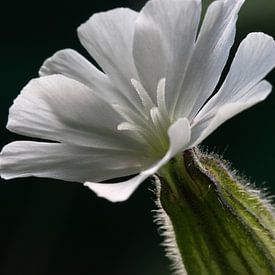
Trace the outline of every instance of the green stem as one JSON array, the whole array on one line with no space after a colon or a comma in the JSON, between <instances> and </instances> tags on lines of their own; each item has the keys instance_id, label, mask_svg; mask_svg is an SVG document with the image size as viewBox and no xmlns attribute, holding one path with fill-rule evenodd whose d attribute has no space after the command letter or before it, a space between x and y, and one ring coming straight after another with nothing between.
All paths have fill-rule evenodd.
<instances>
[{"instance_id":1,"label":"green stem","mask_svg":"<svg viewBox=\"0 0 275 275\"><path fill-rule=\"evenodd\" d=\"M183 157L178 157L170 162L161 172L161 182L160 203L164 210L171 220L179 252L187 272L192 275L209 274L238 274L257 275L274 274L274 261L275 257L274 244L274 217L262 200L234 178L225 165L218 159L212 156L204 155L198 149L185 152Z\"/></svg>"}]
</instances>

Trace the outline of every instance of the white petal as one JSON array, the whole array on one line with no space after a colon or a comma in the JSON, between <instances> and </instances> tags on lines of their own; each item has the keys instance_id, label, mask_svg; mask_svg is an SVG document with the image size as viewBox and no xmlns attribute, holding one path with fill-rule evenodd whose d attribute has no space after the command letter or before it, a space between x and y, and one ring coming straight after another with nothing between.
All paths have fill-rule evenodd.
<instances>
[{"instance_id":1,"label":"white petal","mask_svg":"<svg viewBox=\"0 0 275 275\"><path fill-rule=\"evenodd\" d=\"M32 80L22 91L15 101L10 110L9 118L7 128L12 131L21 134L41 138L92 147L114 148L134 148L135 144L131 144L131 140L120 132L117 131L117 125L122 121L122 117L106 102L95 94L86 86L74 80L65 77L61 75L52 75Z\"/></svg>"},{"instance_id":2,"label":"white petal","mask_svg":"<svg viewBox=\"0 0 275 275\"><path fill-rule=\"evenodd\" d=\"M144 180L158 171L160 167L167 163L169 160L182 151L187 148L189 143L191 134L189 122L186 118L182 118L178 120L169 128L168 133L170 141L170 145L169 149L163 158L150 167L150 168L143 171L135 177L123 182L113 184L111 183L102 183L86 182L85 185L87 186L99 196L109 200L109 201L116 202L123 201L127 200L136 189Z\"/></svg>"},{"instance_id":3,"label":"white petal","mask_svg":"<svg viewBox=\"0 0 275 275\"><path fill-rule=\"evenodd\" d=\"M82 44L110 78L114 84L126 98L138 108L141 104L140 100L135 90L132 86L130 80L133 79L139 80L137 74L132 55L132 47L135 21L137 17L137 13L129 9L124 8L120 8L105 12L95 14L85 23L78 28L79 37Z\"/></svg>"},{"instance_id":4,"label":"white petal","mask_svg":"<svg viewBox=\"0 0 275 275\"><path fill-rule=\"evenodd\" d=\"M8 144L4 147L0 156L0 173L2 178L9 179L13 178L34 176L39 177L46 177L71 181L81 182L90 181L101 181L117 177L125 176L139 172L141 168L140 160L134 155L124 151L116 151L105 149L99 149L68 145L57 143L48 143L24 141L19 141Z\"/></svg>"},{"instance_id":5,"label":"white petal","mask_svg":"<svg viewBox=\"0 0 275 275\"><path fill-rule=\"evenodd\" d=\"M140 13L136 22L134 39L133 52L135 63L142 83L156 104L156 89L160 79L166 78L166 84L167 96L173 96L180 83L186 67L195 42L196 33L200 18L200 11L201 9L200 0L188 0L184 1L180 0L152 0L147 3Z\"/></svg>"},{"instance_id":6,"label":"white petal","mask_svg":"<svg viewBox=\"0 0 275 275\"><path fill-rule=\"evenodd\" d=\"M105 74L100 71L81 55L75 51L71 49L66 49L57 52L51 57L46 60L43 64L39 72L41 76L56 74L61 74L69 78L71 78L87 86L97 93L100 96L104 98L108 98L109 102L118 103L120 95L117 91L113 86L109 78Z\"/></svg>"},{"instance_id":7,"label":"white petal","mask_svg":"<svg viewBox=\"0 0 275 275\"><path fill-rule=\"evenodd\" d=\"M195 120L198 121L214 109L218 108L224 104L243 101L243 97L246 99L248 91L257 84L261 80L275 67L275 43L272 37L269 36L262 33L251 33L241 43L234 59L227 77L222 86L215 96L214 95L199 113Z\"/></svg>"},{"instance_id":8,"label":"white petal","mask_svg":"<svg viewBox=\"0 0 275 275\"><path fill-rule=\"evenodd\" d=\"M179 97L175 98L175 117L188 116L191 121L195 115L211 94L215 88L218 82L229 55L230 48L231 48L234 41L235 33L235 28L238 11L245 0L220 0L212 3L208 9L199 34L194 51L187 70Z\"/></svg>"},{"instance_id":9,"label":"white petal","mask_svg":"<svg viewBox=\"0 0 275 275\"><path fill-rule=\"evenodd\" d=\"M109 184L104 183L86 182L84 185L91 189L91 190L97 194L97 196L104 198L112 202L121 202L127 200L137 188L148 176L143 174L139 174L138 176L134 177L129 180L123 182L115 183L107 183Z\"/></svg>"},{"instance_id":10,"label":"white petal","mask_svg":"<svg viewBox=\"0 0 275 275\"><path fill-rule=\"evenodd\" d=\"M202 141L224 122L237 114L254 105L264 100L268 96L272 89L272 86L266 81L262 81L246 93L242 98L237 101L232 101L224 104L220 106L211 112L210 112L204 117L196 122L196 123L192 128L192 135L191 139L192 143L190 147L196 146Z\"/></svg>"}]
</instances>

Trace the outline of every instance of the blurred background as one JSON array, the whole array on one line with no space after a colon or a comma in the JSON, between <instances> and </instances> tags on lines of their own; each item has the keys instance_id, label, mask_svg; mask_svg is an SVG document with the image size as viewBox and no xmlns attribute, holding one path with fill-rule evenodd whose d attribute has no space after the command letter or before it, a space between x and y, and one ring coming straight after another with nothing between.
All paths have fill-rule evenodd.
<instances>
[{"instance_id":1,"label":"blurred background","mask_svg":"<svg viewBox=\"0 0 275 275\"><path fill-rule=\"evenodd\" d=\"M97 197L80 184L64 182L50 179L27 178L0 182L0 274L5 275L125 275L169 275L168 261L164 255L157 229L153 222L154 194L147 189L154 188L149 181L143 184L128 202L113 204ZM85 50L81 47L76 34L76 28L90 17L93 13L123 6L138 10L143 6L146 1L124 1L120 0L106 1L92 0L60 1L19 1L15 3L10 1L1 7L1 28L0 75L1 81L0 106L1 147L11 141L24 138L8 132L5 128L9 107L22 88L32 78L36 77L39 68L44 60L58 50L65 48L74 48L87 57ZM234 167L258 185L267 187L275 195L275 175L274 171L275 157L275 91L271 96L264 102L230 120L222 126L203 143L210 149L222 154L224 158L232 162ZM275 37L275 0L248 0L240 13L234 52L239 42L250 32L259 30ZM275 71L266 78L275 86ZM205 6L212 1L204 1Z\"/></svg>"}]
</instances>

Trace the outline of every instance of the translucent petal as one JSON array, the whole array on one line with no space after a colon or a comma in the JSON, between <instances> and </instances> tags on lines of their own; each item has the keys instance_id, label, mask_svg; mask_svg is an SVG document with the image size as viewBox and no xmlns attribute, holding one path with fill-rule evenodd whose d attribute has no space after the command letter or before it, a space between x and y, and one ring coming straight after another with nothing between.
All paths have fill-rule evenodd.
<instances>
[{"instance_id":1,"label":"translucent petal","mask_svg":"<svg viewBox=\"0 0 275 275\"><path fill-rule=\"evenodd\" d=\"M153 0L148 2L139 14L136 22L134 39L133 52L135 63L142 83L156 105L156 89L160 79L166 78L167 82L167 96L172 98L177 91L183 75L188 64L189 58L194 46L196 34L200 18L200 11L201 9L200 0Z\"/></svg>"},{"instance_id":2,"label":"translucent petal","mask_svg":"<svg viewBox=\"0 0 275 275\"><path fill-rule=\"evenodd\" d=\"M46 177L70 181L82 182L89 181L102 181L118 177L126 176L131 174L138 173L142 168L141 164L142 160L135 154L126 151L120 150L100 149L69 145L57 143L48 143L25 141L19 141L8 144L4 147L0 156L0 169L1 177L7 179L32 176L41 177Z\"/></svg>"},{"instance_id":3,"label":"translucent petal","mask_svg":"<svg viewBox=\"0 0 275 275\"><path fill-rule=\"evenodd\" d=\"M192 126L191 147L198 145L202 141L224 122L229 119L248 108L264 100L270 93L273 87L266 81L262 81L250 90L243 96L241 100L228 102L220 106L211 112L210 112L203 118L199 120Z\"/></svg>"},{"instance_id":4,"label":"translucent petal","mask_svg":"<svg viewBox=\"0 0 275 275\"><path fill-rule=\"evenodd\" d=\"M206 14L188 67L186 71L180 92L178 97L174 98L175 113L175 117L180 117L185 116L192 120L204 103L213 92L218 82L229 55L229 52L233 44L235 36L237 16L240 8L245 0L221 0L219 1L214 1L209 7Z\"/></svg>"},{"instance_id":5,"label":"translucent petal","mask_svg":"<svg viewBox=\"0 0 275 275\"><path fill-rule=\"evenodd\" d=\"M53 75L31 80L16 99L10 110L7 128L11 131L24 135L63 142L91 147L106 148L116 148L133 149L136 143L131 139L117 130L117 125L124 120L107 102L98 96L86 86L74 80L65 77L61 75Z\"/></svg>"}]
</instances>

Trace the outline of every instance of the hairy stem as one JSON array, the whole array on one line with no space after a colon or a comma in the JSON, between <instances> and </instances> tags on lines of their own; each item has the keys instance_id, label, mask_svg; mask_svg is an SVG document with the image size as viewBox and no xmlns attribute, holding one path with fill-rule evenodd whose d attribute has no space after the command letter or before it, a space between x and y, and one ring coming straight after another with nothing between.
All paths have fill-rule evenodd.
<instances>
[{"instance_id":1,"label":"hairy stem","mask_svg":"<svg viewBox=\"0 0 275 275\"><path fill-rule=\"evenodd\" d=\"M239 178L233 175L223 161L215 156L202 153L197 148L186 152L181 156L171 161L161 172L159 206L166 213L170 220L174 234L175 246L188 274L193 275L206 274L245 274L249 275L268 274L274 274L275 270L274 264L275 260L274 237L275 220L270 204L259 196L259 192L252 189L240 182ZM181 272L177 268L177 275Z\"/></svg>"}]
</instances>

